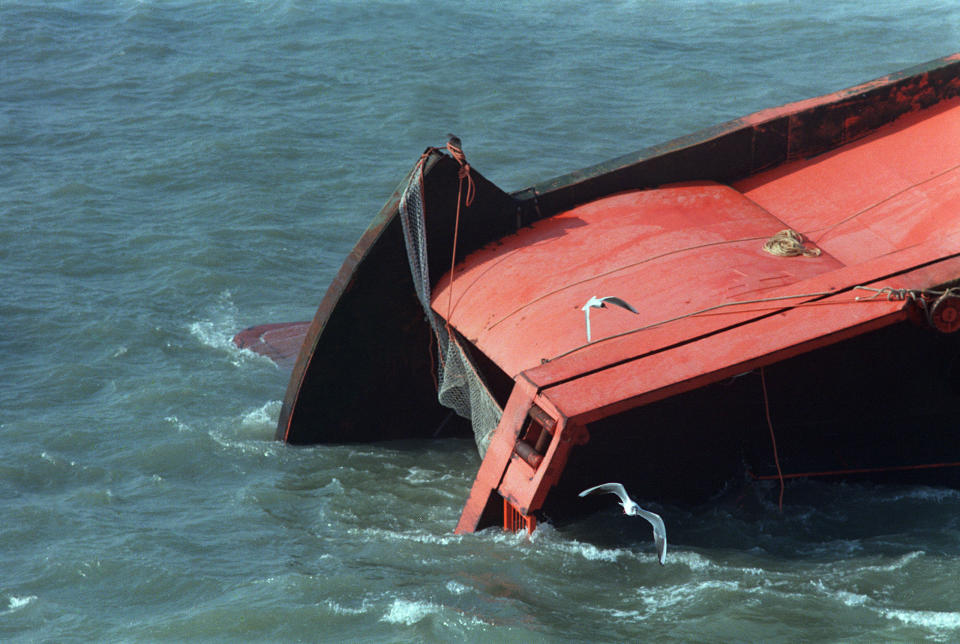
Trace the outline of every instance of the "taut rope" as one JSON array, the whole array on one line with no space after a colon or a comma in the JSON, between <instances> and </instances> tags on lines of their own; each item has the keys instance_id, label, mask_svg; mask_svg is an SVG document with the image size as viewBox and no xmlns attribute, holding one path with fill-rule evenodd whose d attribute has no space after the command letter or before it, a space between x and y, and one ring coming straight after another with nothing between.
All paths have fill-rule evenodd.
<instances>
[{"instance_id":1,"label":"taut rope","mask_svg":"<svg viewBox=\"0 0 960 644\"><path fill-rule=\"evenodd\" d=\"M761 366L760 373L766 418L770 434L774 459L780 486L778 506L780 512L782 513L782 506L784 490L784 479L779 461L778 452L774 431L770 414L769 401L765 378L765 369Z\"/></svg>"},{"instance_id":2,"label":"taut rope","mask_svg":"<svg viewBox=\"0 0 960 644\"><path fill-rule=\"evenodd\" d=\"M454 273L459 226L461 200L466 208L472 205L475 195L475 185L470 170L470 165L466 162L466 158L461 146L459 138L452 135L445 146L450 155L460 166L458 173L458 187L457 204L451 258L450 281L448 289L448 302L446 318L446 323L449 327L452 308ZM465 197L463 193L463 185L465 178L467 183Z\"/></svg>"}]
</instances>

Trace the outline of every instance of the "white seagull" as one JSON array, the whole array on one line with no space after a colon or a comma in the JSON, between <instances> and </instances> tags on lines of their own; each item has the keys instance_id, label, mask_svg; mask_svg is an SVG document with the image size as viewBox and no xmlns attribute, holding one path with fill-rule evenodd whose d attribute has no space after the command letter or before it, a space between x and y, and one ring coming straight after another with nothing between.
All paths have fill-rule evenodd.
<instances>
[{"instance_id":1,"label":"white seagull","mask_svg":"<svg viewBox=\"0 0 960 644\"><path fill-rule=\"evenodd\" d=\"M590 308L606 308L606 303L608 302L623 308L635 314L639 313L635 308L621 298L610 296L599 298L593 295L580 310L585 311L587 343L591 342Z\"/></svg>"},{"instance_id":2,"label":"white seagull","mask_svg":"<svg viewBox=\"0 0 960 644\"><path fill-rule=\"evenodd\" d=\"M666 531L664 522L658 514L643 509L628 496L622 484L618 483L605 483L582 491L578 496L582 497L595 492L616 494L620 499L625 515L632 516L639 515L646 519L653 527L653 535L657 550L659 563L664 566L667 548Z\"/></svg>"}]
</instances>

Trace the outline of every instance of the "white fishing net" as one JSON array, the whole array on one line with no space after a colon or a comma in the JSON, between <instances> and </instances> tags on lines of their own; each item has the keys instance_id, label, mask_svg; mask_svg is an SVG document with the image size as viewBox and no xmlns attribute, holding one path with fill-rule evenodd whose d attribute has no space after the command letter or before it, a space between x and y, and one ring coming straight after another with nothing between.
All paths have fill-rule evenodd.
<instances>
[{"instance_id":1,"label":"white fishing net","mask_svg":"<svg viewBox=\"0 0 960 644\"><path fill-rule=\"evenodd\" d=\"M438 399L441 404L455 411L458 415L471 421L476 443L482 457L485 453L492 435L499 421L503 411L490 392L467 350L458 339L455 330L449 329L442 318L434 313L430 306L431 295L423 193L423 161L416 166L410 176L400 199L399 211L410 269L417 295L436 339L440 352L438 363Z\"/></svg>"}]
</instances>

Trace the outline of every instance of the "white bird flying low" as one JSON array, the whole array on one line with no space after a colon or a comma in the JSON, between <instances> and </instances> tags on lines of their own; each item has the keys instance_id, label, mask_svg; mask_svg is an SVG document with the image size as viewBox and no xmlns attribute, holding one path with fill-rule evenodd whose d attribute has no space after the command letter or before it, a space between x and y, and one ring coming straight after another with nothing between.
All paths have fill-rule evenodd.
<instances>
[{"instance_id":1,"label":"white bird flying low","mask_svg":"<svg viewBox=\"0 0 960 644\"><path fill-rule=\"evenodd\" d=\"M624 300L618 297L610 296L599 298L593 295L581 309L585 313L587 342L591 342L590 308L606 308L606 302L619 306L635 314L639 313L636 309Z\"/></svg>"},{"instance_id":2,"label":"white bird flying low","mask_svg":"<svg viewBox=\"0 0 960 644\"><path fill-rule=\"evenodd\" d=\"M607 493L616 494L620 499L625 515L632 516L639 515L646 519L653 527L653 535L657 550L659 563L664 566L667 548L666 529L662 518L657 514L643 509L628 496L622 484L618 483L606 483L582 491L578 496L583 497L592 493Z\"/></svg>"}]
</instances>

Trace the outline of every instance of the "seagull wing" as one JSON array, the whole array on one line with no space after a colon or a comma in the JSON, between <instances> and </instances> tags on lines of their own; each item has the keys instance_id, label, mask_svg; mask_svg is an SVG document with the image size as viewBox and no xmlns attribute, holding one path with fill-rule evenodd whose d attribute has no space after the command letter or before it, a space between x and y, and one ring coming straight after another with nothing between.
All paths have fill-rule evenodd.
<instances>
[{"instance_id":1,"label":"seagull wing","mask_svg":"<svg viewBox=\"0 0 960 644\"><path fill-rule=\"evenodd\" d=\"M653 527L653 536L657 550L659 563L664 566L667 548L666 532L665 525L661 517L657 514L638 507L638 511L639 515L646 519Z\"/></svg>"},{"instance_id":2,"label":"seagull wing","mask_svg":"<svg viewBox=\"0 0 960 644\"><path fill-rule=\"evenodd\" d=\"M603 307L603 299L599 298L592 296L581 308L582 311L588 312L590 308L599 308Z\"/></svg>"},{"instance_id":3,"label":"seagull wing","mask_svg":"<svg viewBox=\"0 0 960 644\"><path fill-rule=\"evenodd\" d=\"M608 302L614 304L631 312L638 315L638 311L632 306L624 300L618 297L612 296L600 298L600 300L605 303Z\"/></svg>"},{"instance_id":4,"label":"seagull wing","mask_svg":"<svg viewBox=\"0 0 960 644\"><path fill-rule=\"evenodd\" d=\"M607 493L616 494L624 505L632 502L621 483L605 483L582 491L579 495L581 497L594 493Z\"/></svg>"},{"instance_id":5,"label":"seagull wing","mask_svg":"<svg viewBox=\"0 0 960 644\"><path fill-rule=\"evenodd\" d=\"M620 498L625 511L632 506L635 511L628 514L639 514L652 525L654 541L657 549L659 564L664 565L667 549L667 541L665 524L658 514L643 509L630 499L623 485L619 483L606 483L592 487L580 492L580 497L595 493L608 493L615 494Z\"/></svg>"}]
</instances>

